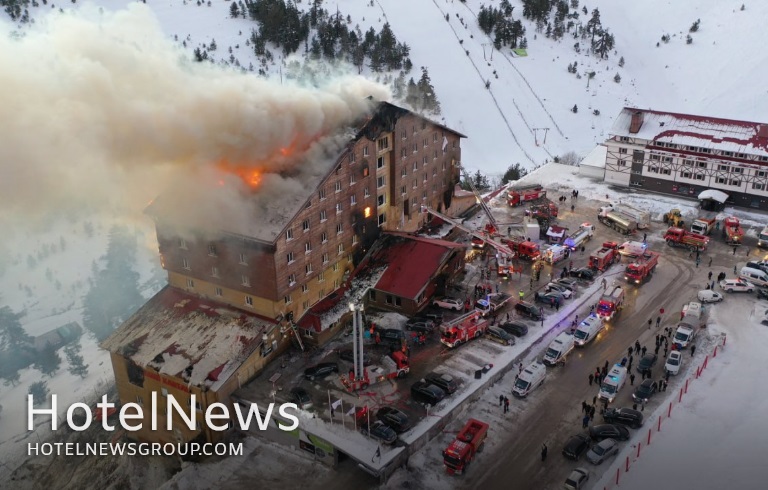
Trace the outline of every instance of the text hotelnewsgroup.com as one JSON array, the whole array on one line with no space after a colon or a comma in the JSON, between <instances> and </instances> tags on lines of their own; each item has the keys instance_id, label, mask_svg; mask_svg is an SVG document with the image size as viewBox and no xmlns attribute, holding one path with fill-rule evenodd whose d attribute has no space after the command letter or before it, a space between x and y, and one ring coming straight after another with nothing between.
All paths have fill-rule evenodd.
<instances>
[{"instance_id":1,"label":"text hotelnewsgroup.com","mask_svg":"<svg viewBox=\"0 0 768 490\"><path fill-rule=\"evenodd\" d=\"M104 442L97 443L27 443L27 456L137 456L190 456L201 455L210 456L214 455L221 456L243 456L243 443L150 443L128 442L112 444Z\"/></svg>"}]
</instances>

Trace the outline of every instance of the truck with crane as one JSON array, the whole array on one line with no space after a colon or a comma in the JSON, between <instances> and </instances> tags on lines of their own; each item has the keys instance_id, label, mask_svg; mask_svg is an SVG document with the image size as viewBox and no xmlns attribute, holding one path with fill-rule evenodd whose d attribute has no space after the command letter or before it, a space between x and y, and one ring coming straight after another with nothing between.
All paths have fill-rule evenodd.
<instances>
[{"instance_id":1,"label":"truck with crane","mask_svg":"<svg viewBox=\"0 0 768 490\"><path fill-rule=\"evenodd\" d=\"M617 242L604 242L601 247L590 255L588 262L588 266L593 269L601 271L605 270L615 263L619 262L621 257Z\"/></svg>"},{"instance_id":2,"label":"truck with crane","mask_svg":"<svg viewBox=\"0 0 768 490\"><path fill-rule=\"evenodd\" d=\"M590 223L586 222L581 224L577 230L566 238L563 243L573 251L575 251L581 248L585 242L590 240L594 234L595 226Z\"/></svg>"},{"instance_id":3,"label":"truck with crane","mask_svg":"<svg viewBox=\"0 0 768 490\"><path fill-rule=\"evenodd\" d=\"M631 283L640 284L650 279L652 276L658 263L660 255L658 252L648 251L645 254L638 257L625 268L625 280Z\"/></svg>"},{"instance_id":4,"label":"truck with crane","mask_svg":"<svg viewBox=\"0 0 768 490\"><path fill-rule=\"evenodd\" d=\"M526 215L538 219L542 219L551 220L554 218L558 217L559 209L553 202L549 201L547 203L535 205L530 206L528 210L526 210Z\"/></svg>"},{"instance_id":5,"label":"truck with crane","mask_svg":"<svg viewBox=\"0 0 768 490\"><path fill-rule=\"evenodd\" d=\"M731 216L724 219L723 224L723 229L722 234L725 239L726 244L733 245L739 245L741 244L744 233L740 225L738 218Z\"/></svg>"},{"instance_id":6,"label":"truck with crane","mask_svg":"<svg viewBox=\"0 0 768 490\"><path fill-rule=\"evenodd\" d=\"M507 193L507 201L509 206L512 207L518 206L545 198L547 194L541 185L534 185L530 186L510 189Z\"/></svg>"},{"instance_id":7,"label":"truck with crane","mask_svg":"<svg viewBox=\"0 0 768 490\"><path fill-rule=\"evenodd\" d=\"M615 212L633 219L637 224L637 229L646 229L650 227L651 217L650 213L648 211L644 211L623 203L617 203L613 204L609 204L601 207L598 212L598 216L604 216L610 212Z\"/></svg>"},{"instance_id":8,"label":"truck with crane","mask_svg":"<svg viewBox=\"0 0 768 490\"><path fill-rule=\"evenodd\" d=\"M452 320L444 322L440 327L440 339L441 343L449 348L454 348L473 339L483 336L489 325L489 321L483 318L482 312L478 310L473 310Z\"/></svg>"},{"instance_id":9,"label":"truck with crane","mask_svg":"<svg viewBox=\"0 0 768 490\"><path fill-rule=\"evenodd\" d=\"M449 474L463 474L470 463L478 453L482 452L489 428L489 424L475 419L470 419L459 432L456 438L443 452L444 464Z\"/></svg>"},{"instance_id":10,"label":"truck with crane","mask_svg":"<svg viewBox=\"0 0 768 490\"><path fill-rule=\"evenodd\" d=\"M405 377L410 371L409 360L405 353L400 350L396 350L388 355L381 358L380 365L372 365L363 368L363 376L357 379L353 377L347 378L342 376L342 382L347 390L351 392L367 389L370 386L390 379L401 378Z\"/></svg>"},{"instance_id":11,"label":"truck with crane","mask_svg":"<svg viewBox=\"0 0 768 490\"><path fill-rule=\"evenodd\" d=\"M538 244L519 237L509 237L507 238L501 237L500 242L506 245L516 253L518 258L524 260L535 261L540 257L541 253L540 248Z\"/></svg>"},{"instance_id":12,"label":"truck with crane","mask_svg":"<svg viewBox=\"0 0 768 490\"><path fill-rule=\"evenodd\" d=\"M709 235L715 227L717 220L716 218L709 218L699 217L692 222L690 227L690 231L697 234L704 235Z\"/></svg>"},{"instance_id":13,"label":"truck with crane","mask_svg":"<svg viewBox=\"0 0 768 490\"><path fill-rule=\"evenodd\" d=\"M674 227L670 227L664 235L664 239L668 246L686 248L693 251L705 251L708 245L710 239L707 236L690 232L682 228Z\"/></svg>"},{"instance_id":14,"label":"truck with crane","mask_svg":"<svg viewBox=\"0 0 768 490\"><path fill-rule=\"evenodd\" d=\"M622 234L627 235L633 232L637 229L637 222L632 218L617 212L611 211L604 214L598 215L598 219L600 222Z\"/></svg>"}]
</instances>

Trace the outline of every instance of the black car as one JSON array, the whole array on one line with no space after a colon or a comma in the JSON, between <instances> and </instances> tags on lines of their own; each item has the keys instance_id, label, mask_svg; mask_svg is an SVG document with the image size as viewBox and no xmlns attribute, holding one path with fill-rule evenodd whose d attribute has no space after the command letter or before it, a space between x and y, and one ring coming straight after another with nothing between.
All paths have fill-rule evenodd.
<instances>
[{"instance_id":1,"label":"black car","mask_svg":"<svg viewBox=\"0 0 768 490\"><path fill-rule=\"evenodd\" d=\"M321 378L326 376L332 373L339 373L339 368L337 363L327 362L325 363L321 363L309 368L305 369L304 373L304 377L309 380L312 381L317 378Z\"/></svg>"},{"instance_id":2,"label":"black car","mask_svg":"<svg viewBox=\"0 0 768 490\"><path fill-rule=\"evenodd\" d=\"M311 397L307 391L303 388L299 387L293 387L290 391L291 400L300 408L306 410L312 407L312 401Z\"/></svg>"},{"instance_id":3,"label":"black car","mask_svg":"<svg viewBox=\"0 0 768 490\"><path fill-rule=\"evenodd\" d=\"M377 411L376 415L377 419L381 421L398 433L402 433L412 428L412 423L405 413L392 407L384 406Z\"/></svg>"},{"instance_id":4,"label":"black car","mask_svg":"<svg viewBox=\"0 0 768 490\"><path fill-rule=\"evenodd\" d=\"M652 369L655 364L657 363L658 357L655 353L648 353L640 359L636 368L640 372L646 371Z\"/></svg>"},{"instance_id":5,"label":"black car","mask_svg":"<svg viewBox=\"0 0 768 490\"><path fill-rule=\"evenodd\" d=\"M487 328L485 337L490 340L507 346L515 344L515 340L513 336L502 329L494 326L491 326Z\"/></svg>"},{"instance_id":6,"label":"black car","mask_svg":"<svg viewBox=\"0 0 768 490\"><path fill-rule=\"evenodd\" d=\"M602 424L598 425L594 425L589 428L589 434L591 439L598 442L608 438L623 441L628 440L630 436L629 430L625 427L621 425L611 424Z\"/></svg>"},{"instance_id":7,"label":"black car","mask_svg":"<svg viewBox=\"0 0 768 490\"><path fill-rule=\"evenodd\" d=\"M540 293L536 292L534 295L534 301L538 303L542 303L548 305L553 305L558 306L562 304L564 300L562 294L552 291L554 292Z\"/></svg>"},{"instance_id":8,"label":"black car","mask_svg":"<svg viewBox=\"0 0 768 490\"><path fill-rule=\"evenodd\" d=\"M768 288L762 287L757 289L757 294L758 298L763 299L768 299Z\"/></svg>"},{"instance_id":9,"label":"black car","mask_svg":"<svg viewBox=\"0 0 768 490\"><path fill-rule=\"evenodd\" d=\"M339 351L339 358L346 361L353 363L354 361L354 355L351 349ZM371 365L371 361L367 353L363 353L363 363L365 367Z\"/></svg>"},{"instance_id":10,"label":"black car","mask_svg":"<svg viewBox=\"0 0 768 490\"><path fill-rule=\"evenodd\" d=\"M637 387L632 395L633 401L640 403L646 403L652 396L657 390L657 384L655 380L649 379L644 379L641 384Z\"/></svg>"},{"instance_id":11,"label":"black car","mask_svg":"<svg viewBox=\"0 0 768 490\"><path fill-rule=\"evenodd\" d=\"M608 408L603 414L603 418L606 423L625 425L635 429L640 428L643 424L643 414L639 411L628 408Z\"/></svg>"},{"instance_id":12,"label":"black car","mask_svg":"<svg viewBox=\"0 0 768 490\"><path fill-rule=\"evenodd\" d=\"M429 333L433 331L435 326L433 321L422 318L416 318L407 322L405 326L406 330L411 331L422 333Z\"/></svg>"},{"instance_id":13,"label":"black car","mask_svg":"<svg viewBox=\"0 0 768 490\"><path fill-rule=\"evenodd\" d=\"M411 386L411 393L412 397L415 401L434 406L435 405L445 398L446 395L444 391L438 387L425 381L418 381Z\"/></svg>"},{"instance_id":14,"label":"black car","mask_svg":"<svg viewBox=\"0 0 768 490\"><path fill-rule=\"evenodd\" d=\"M499 327L509 333L518 337L524 337L528 332L528 326L521 323L515 322L505 322L507 323L500 324Z\"/></svg>"},{"instance_id":15,"label":"black car","mask_svg":"<svg viewBox=\"0 0 768 490\"><path fill-rule=\"evenodd\" d=\"M397 433L391 428L381 421L376 421L369 424L365 423L361 424L361 432L366 435L385 444L393 444L397 439Z\"/></svg>"},{"instance_id":16,"label":"black car","mask_svg":"<svg viewBox=\"0 0 768 490\"><path fill-rule=\"evenodd\" d=\"M530 318L537 321L542 319L542 314L540 308L531 303L523 301L521 301L516 304L514 308L516 312L522 316Z\"/></svg>"},{"instance_id":17,"label":"black car","mask_svg":"<svg viewBox=\"0 0 768 490\"><path fill-rule=\"evenodd\" d=\"M442 390L447 394L453 394L458 390L459 384L456 378L448 374L436 372L430 372L423 379L428 383L436 386Z\"/></svg>"},{"instance_id":18,"label":"black car","mask_svg":"<svg viewBox=\"0 0 768 490\"><path fill-rule=\"evenodd\" d=\"M563 448L562 453L567 459L577 460L590 448L590 438L583 434L576 434L578 435L571 436Z\"/></svg>"},{"instance_id":19,"label":"black car","mask_svg":"<svg viewBox=\"0 0 768 490\"><path fill-rule=\"evenodd\" d=\"M418 317L427 320L431 320L436 326L442 323L444 319L443 313L439 311L433 313L431 312L419 314L421 315Z\"/></svg>"},{"instance_id":20,"label":"black car","mask_svg":"<svg viewBox=\"0 0 768 490\"><path fill-rule=\"evenodd\" d=\"M591 269L584 267L576 269L571 269L568 276L589 281L593 280L595 276L595 272Z\"/></svg>"},{"instance_id":21,"label":"black car","mask_svg":"<svg viewBox=\"0 0 768 490\"><path fill-rule=\"evenodd\" d=\"M383 329L377 329L375 333L378 337L378 342L384 344L393 346L397 348L401 348L402 344L407 342L407 338L406 333L400 330L387 328Z\"/></svg>"}]
</instances>

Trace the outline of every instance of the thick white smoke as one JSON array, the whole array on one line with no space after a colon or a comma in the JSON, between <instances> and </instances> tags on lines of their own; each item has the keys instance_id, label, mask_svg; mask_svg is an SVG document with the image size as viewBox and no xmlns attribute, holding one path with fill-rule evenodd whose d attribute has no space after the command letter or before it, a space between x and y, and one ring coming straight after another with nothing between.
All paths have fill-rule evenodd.
<instances>
[{"instance_id":1,"label":"thick white smoke","mask_svg":"<svg viewBox=\"0 0 768 490\"><path fill-rule=\"evenodd\" d=\"M54 12L42 17L20 36L12 33L14 26L0 21L0 207L0 221L29 222L55 211L100 207L137 213L163 189L179 198L164 201L178 205L178 215L191 217L199 214L194 205L205 202L206 192L216 188L216 196L236 208L244 194L238 179L225 179L226 191L216 187L215 167L222 162L235 166L268 166L274 172L290 168L296 182L274 175L263 180L271 192L301 188L303 179L318 172L316 155L339 138L327 140L369 110L368 96L385 101L390 95L385 87L356 76L334 80L320 88L288 86L204 63L195 63L165 36L148 6L133 3L125 10L107 14L90 7L64 14ZM285 147L292 149L289 159L280 154Z\"/></svg>"}]
</instances>

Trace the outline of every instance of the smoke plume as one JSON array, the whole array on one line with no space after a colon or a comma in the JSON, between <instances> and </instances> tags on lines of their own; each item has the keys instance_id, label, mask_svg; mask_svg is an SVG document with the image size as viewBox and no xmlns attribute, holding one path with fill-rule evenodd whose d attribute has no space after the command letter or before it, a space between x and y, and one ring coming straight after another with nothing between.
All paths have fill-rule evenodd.
<instances>
[{"instance_id":1,"label":"smoke plume","mask_svg":"<svg viewBox=\"0 0 768 490\"><path fill-rule=\"evenodd\" d=\"M289 86L205 63L195 63L166 37L148 6L134 3L121 12L103 13L93 8L78 9L73 13L48 13L19 36L8 23L0 22L0 142L0 221L32 222L55 211L102 208L129 213L140 212L158 193L168 194L162 204L193 226L208 198L245 214L260 209L243 180L222 174L221 169L259 169L264 173L255 193L257 200L303 188L307 180L325 171L340 145L338 134L371 108L367 96L386 101L390 97L386 88L358 77L335 79L318 88Z\"/></svg>"}]
</instances>

